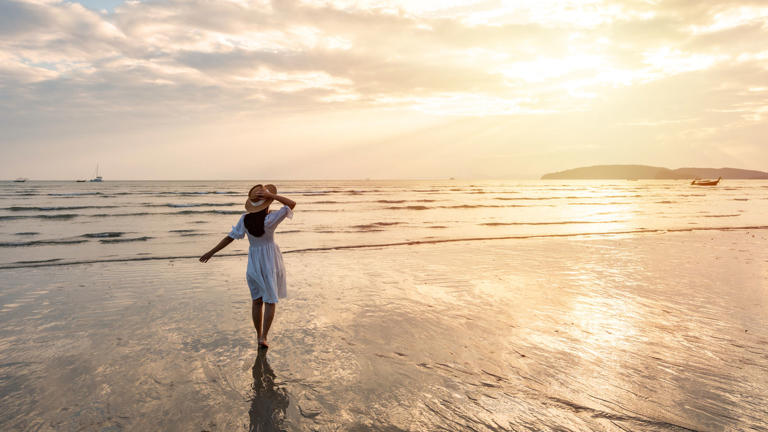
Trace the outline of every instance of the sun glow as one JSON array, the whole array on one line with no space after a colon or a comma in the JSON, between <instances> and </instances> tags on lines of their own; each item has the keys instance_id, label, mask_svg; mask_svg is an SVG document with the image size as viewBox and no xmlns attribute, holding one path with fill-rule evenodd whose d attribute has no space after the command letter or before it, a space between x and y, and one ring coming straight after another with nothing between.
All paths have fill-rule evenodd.
<instances>
[{"instance_id":1,"label":"sun glow","mask_svg":"<svg viewBox=\"0 0 768 432\"><path fill-rule=\"evenodd\" d=\"M58 146L47 165L39 167L41 177L70 177L75 174L55 174L61 167L78 165L106 140L118 150L154 140L173 154L178 130L206 129L185 142L193 155L215 142L230 152L242 149L227 137L234 118L253 128L253 142L269 124L311 124L324 141L300 139L285 133L275 135L276 148L300 154L320 154L344 141L365 148L375 142L401 139L417 130L428 131L407 144L426 160L434 141L450 146L450 136L437 128L489 127L497 133L471 143L477 161L491 160L500 153L529 156L496 163L492 172L478 162L466 172L493 177L532 177L582 164L627 162L657 165L698 165L765 166L766 96L765 69L768 7L749 1L671 2L636 0L424 0L303 0L295 3L260 0L217 0L199 2L125 1L103 11L97 1L13 0L1 8L9 23L0 42L0 130L9 153L2 167L10 168L54 141ZM413 165L411 176L454 176L463 159L459 152L427 173ZM398 164L395 156L370 161L371 166ZM154 176L134 169L118 174L129 178ZM303 169L316 169L309 156ZM333 126L315 119L336 118ZM96 123L102 136L91 135Z\"/></svg>"}]
</instances>

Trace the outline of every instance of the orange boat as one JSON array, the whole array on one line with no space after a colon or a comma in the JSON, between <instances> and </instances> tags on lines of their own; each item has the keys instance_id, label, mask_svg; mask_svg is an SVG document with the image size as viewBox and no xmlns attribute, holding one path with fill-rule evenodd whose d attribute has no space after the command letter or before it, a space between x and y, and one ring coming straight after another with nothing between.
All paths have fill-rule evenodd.
<instances>
[{"instance_id":1,"label":"orange boat","mask_svg":"<svg viewBox=\"0 0 768 432\"><path fill-rule=\"evenodd\" d=\"M714 180L708 180L694 179L691 183L691 185L704 186L714 186L718 185L722 177L718 177L718 179Z\"/></svg>"}]
</instances>

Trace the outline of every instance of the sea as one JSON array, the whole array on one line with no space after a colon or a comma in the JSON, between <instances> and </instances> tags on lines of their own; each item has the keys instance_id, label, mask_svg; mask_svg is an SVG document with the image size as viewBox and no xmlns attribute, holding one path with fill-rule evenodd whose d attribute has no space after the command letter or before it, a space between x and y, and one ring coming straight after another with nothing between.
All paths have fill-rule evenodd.
<instances>
[{"instance_id":1,"label":"sea","mask_svg":"<svg viewBox=\"0 0 768 432\"><path fill-rule=\"evenodd\" d=\"M765 228L768 211L768 180L725 180L717 187L692 186L688 181L651 180L623 181L504 180L338 180L294 181L266 180L278 186L278 192L297 202L294 219L279 226L277 240L283 251L350 248L504 238L599 235L651 232L754 228ZM106 181L102 183L82 183L67 181L31 181L23 183L0 182L0 268L61 265L88 262L173 259L201 255L227 234L243 212L246 194L255 181ZM237 242L221 253L240 254L247 252L247 241ZM280 203L274 202L271 210L279 209Z\"/></svg>"}]
</instances>

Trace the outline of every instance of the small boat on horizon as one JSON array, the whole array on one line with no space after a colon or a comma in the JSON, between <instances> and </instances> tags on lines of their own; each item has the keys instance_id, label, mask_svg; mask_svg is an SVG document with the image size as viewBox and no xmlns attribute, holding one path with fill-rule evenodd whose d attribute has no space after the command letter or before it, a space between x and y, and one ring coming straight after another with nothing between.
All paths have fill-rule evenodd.
<instances>
[{"instance_id":1,"label":"small boat on horizon","mask_svg":"<svg viewBox=\"0 0 768 432\"><path fill-rule=\"evenodd\" d=\"M103 180L102 176L99 175L99 167L97 163L96 168L96 170L94 178L90 179L89 182L103 182Z\"/></svg>"},{"instance_id":2,"label":"small boat on horizon","mask_svg":"<svg viewBox=\"0 0 768 432\"><path fill-rule=\"evenodd\" d=\"M20 177L12 181L19 183L21 182L25 182L29 179Z\"/></svg>"},{"instance_id":3,"label":"small boat on horizon","mask_svg":"<svg viewBox=\"0 0 768 432\"><path fill-rule=\"evenodd\" d=\"M714 186L718 185L722 177L718 177L718 179L714 180L710 180L694 179L691 183L691 185L704 186Z\"/></svg>"}]
</instances>

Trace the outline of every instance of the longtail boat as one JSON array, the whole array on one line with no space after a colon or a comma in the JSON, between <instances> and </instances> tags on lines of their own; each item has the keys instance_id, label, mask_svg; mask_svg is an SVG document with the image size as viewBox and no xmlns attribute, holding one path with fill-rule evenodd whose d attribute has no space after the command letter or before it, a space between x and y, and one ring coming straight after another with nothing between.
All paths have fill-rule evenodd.
<instances>
[{"instance_id":1,"label":"longtail boat","mask_svg":"<svg viewBox=\"0 0 768 432\"><path fill-rule=\"evenodd\" d=\"M718 177L718 179L714 180L710 180L694 179L691 183L691 185L704 186L714 186L718 185L722 177Z\"/></svg>"}]
</instances>

